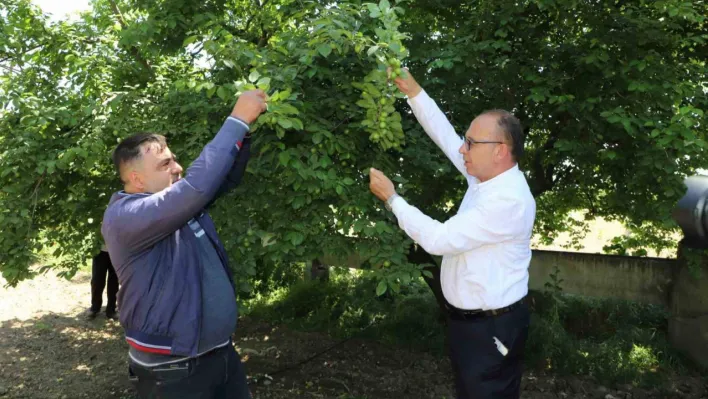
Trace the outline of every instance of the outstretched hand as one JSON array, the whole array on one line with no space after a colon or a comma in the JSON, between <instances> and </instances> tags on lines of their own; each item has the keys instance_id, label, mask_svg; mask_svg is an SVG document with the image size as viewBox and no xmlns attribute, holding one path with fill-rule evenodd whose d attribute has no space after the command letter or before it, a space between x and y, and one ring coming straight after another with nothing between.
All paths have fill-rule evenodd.
<instances>
[{"instance_id":1,"label":"outstretched hand","mask_svg":"<svg viewBox=\"0 0 708 399\"><path fill-rule=\"evenodd\" d=\"M402 68L400 75L396 73L389 67L387 71L389 78L393 78L393 81L401 92L406 95L409 99L413 98L419 94L422 90L422 88L413 77L410 73L407 68Z\"/></svg>"},{"instance_id":2,"label":"outstretched hand","mask_svg":"<svg viewBox=\"0 0 708 399\"><path fill-rule=\"evenodd\" d=\"M251 90L245 92L240 95L234 108L231 114L231 116L238 118L250 125L252 123L267 109L266 100L267 98L265 92L261 90Z\"/></svg>"},{"instance_id":3,"label":"outstretched hand","mask_svg":"<svg viewBox=\"0 0 708 399\"><path fill-rule=\"evenodd\" d=\"M395 189L393 184L391 180L387 177L380 171L371 167L369 176L370 178L370 189L373 194L378 198L383 201L387 200L395 193Z\"/></svg>"}]
</instances>

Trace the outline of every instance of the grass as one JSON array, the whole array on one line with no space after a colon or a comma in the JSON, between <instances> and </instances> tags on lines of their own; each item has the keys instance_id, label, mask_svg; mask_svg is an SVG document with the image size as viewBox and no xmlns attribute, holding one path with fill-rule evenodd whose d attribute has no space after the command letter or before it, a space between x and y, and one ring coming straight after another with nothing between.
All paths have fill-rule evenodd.
<instances>
[{"instance_id":1,"label":"grass","mask_svg":"<svg viewBox=\"0 0 708 399\"><path fill-rule=\"evenodd\" d=\"M671 347L667 339L668 313L660 307L618 300L599 299L566 295L534 293L535 302L527 353L530 367L545 369L562 374L568 373L594 376L601 382L607 384L629 383L647 387L657 386L673 376L687 374L693 366L691 362Z\"/></svg>"},{"instance_id":2,"label":"grass","mask_svg":"<svg viewBox=\"0 0 708 399\"><path fill-rule=\"evenodd\" d=\"M532 293L532 320L526 351L526 367L561 374L593 375L601 384L632 384L648 388L657 386L675 375L685 375L697 367L670 347L667 339L668 313L663 308L618 300L596 299L566 295L557 290L550 293ZM384 343L445 356L445 339L437 305L427 286L420 280L402 289L401 295L374 297L376 283L360 270L354 273L341 269L333 269L330 282L304 281L252 298L246 302L243 311L252 317L277 323L284 323L296 329L321 331L340 338L355 336L373 339Z\"/></svg>"},{"instance_id":3,"label":"grass","mask_svg":"<svg viewBox=\"0 0 708 399\"><path fill-rule=\"evenodd\" d=\"M386 294L379 298L374 295L377 282L366 277L361 271L354 275L344 271L332 273L330 283L323 283L316 281L302 281L289 287L279 288L267 295L260 295L248 301L242 308L244 313L256 318L286 324L300 330L325 332L332 336L342 338L354 336L369 338L410 348L443 352L444 340L436 311L436 306L426 286L419 284L401 289L403 294L395 298Z\"/></svg>"}]
</instances>

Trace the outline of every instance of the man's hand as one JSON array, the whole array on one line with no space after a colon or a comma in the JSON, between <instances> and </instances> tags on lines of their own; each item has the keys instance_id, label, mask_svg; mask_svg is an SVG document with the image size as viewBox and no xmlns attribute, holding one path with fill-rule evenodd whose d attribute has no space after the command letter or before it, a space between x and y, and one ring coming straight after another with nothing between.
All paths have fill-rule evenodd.
<instances>
[{"instance_id":1,"label":"man's hand","mask_svg":"<svg viewBox=\"0 0 708 399\"><path fill-rule=\"evenodd\" d=\"M410 73L407 68L402 68L406 71L402 73L403 77L400 76L395 78L394 82L400 91L404 94L410 99L411 99L418 95L422 90L422 88L416 81ZM391 76L391 68L388 68L387 72L389 77Z\"/></svg>"},{"instance_id":2,"label":"man's hand","mask_svg":"<svg viewBox=\"0 0 708 399\"><path fill-rule=\"evenodd\" d=\"M266 95L264 91L260 90L251 90L245 92L240 95L232 111L231 116L242 120L250 125L252 123L258 118L261 113L265 112L267 108L266 103Z\"/></svg>"},{"instance_id":3,"label":"man's hand","mask_svg":"<svg viewBox=\"0 0 708 399\"><path fill-rule=\"evenodd\" d=\"M387 200L395 193L395 189L393 184L391 180L387 177L380 171L371 167L369 177L370 175L370 189L373 194L377 197L383 201Z\"/></svg>"}]
</instances>

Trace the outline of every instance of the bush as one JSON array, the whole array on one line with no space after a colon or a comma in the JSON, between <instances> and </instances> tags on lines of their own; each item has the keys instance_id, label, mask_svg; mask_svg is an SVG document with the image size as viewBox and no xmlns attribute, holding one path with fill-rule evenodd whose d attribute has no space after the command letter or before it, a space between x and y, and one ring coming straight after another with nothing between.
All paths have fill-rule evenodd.
<instances>
[{"instance_id":1,"label":"bush","mask_svg":"<svg viewBox=\"0 0 708 399\"><path fill-rule=\"evenodd\" d=\"M526 364L529 368L563 374L576 374L594 376L603 384L632 383L648 387L659 383L671 375L688 373L690 362L672 349L667 340L667 311L659 307L618 300L599 299L567 295L557 291L552 293L531 292L530 296L531 324L526 350ZM256 318L286 324L298 329L324 331L335 337L350 337L355 335L413 349L432 352L441 356L445 355L445 329L440 322L438 306L428 288L422 280L402 289L401 295L372 297L377 284L367 272L333 268L330 282L302 281L289 287L279 288L267 294L256 296L245 304L246 312Z\"/></svg>"}]
</instances>

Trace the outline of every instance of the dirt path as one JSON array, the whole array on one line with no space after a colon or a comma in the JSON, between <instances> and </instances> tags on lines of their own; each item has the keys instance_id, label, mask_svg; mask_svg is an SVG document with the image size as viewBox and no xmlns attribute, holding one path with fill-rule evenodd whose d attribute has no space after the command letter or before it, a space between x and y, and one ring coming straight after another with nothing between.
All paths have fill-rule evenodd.
<instances>
[{"instance_id":1,"label":"dirt path","mask_svg":"<svg viewBox=\"0 0 708 399\"><path fill-rule=\"evenodd\" d=\"M21 284L16 289L4 288L5 282L0 279L0 398L16 398L49 399L98 398L133 399L133 392L127 380L126 346L119 323L108 320L102 315L93 321L85 321L80 315L89 303L89 275L80 272L71 282L45 275ZM273 375L271 379L264 376L300 362L339 342L321 333L306 333L243 318L239 323L236 345L241 353L249 375L251 389L256 399L314 398L366 399L421 398L440 399L453 397L448 361L431 355L381 345L375 342L354 339L340 345L313 360ZM708 392L704 379L688 378L674 381L663 393L647 392L631 387L609 390L599 386L586 378L563 378L527 373L524 378L524 398L662 398L666 397L707 398Z\"/></svg>"}]
</instances>

